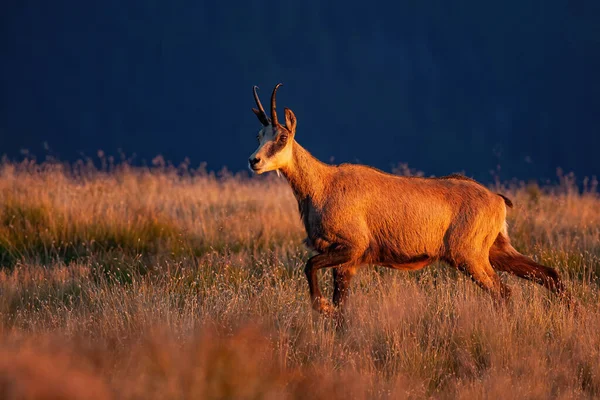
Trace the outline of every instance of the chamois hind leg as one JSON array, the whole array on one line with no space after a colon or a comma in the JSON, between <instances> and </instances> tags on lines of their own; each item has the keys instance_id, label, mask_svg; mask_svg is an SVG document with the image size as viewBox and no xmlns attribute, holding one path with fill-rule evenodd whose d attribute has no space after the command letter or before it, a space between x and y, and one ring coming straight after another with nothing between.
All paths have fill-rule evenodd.
<instances>
[{"instance_id":1,"label":"chamois hind leg","mask_svg":"<svg viewBox=\"0 0 600 400\"><path fill-rule=\"evenodd\" d=\"M348 267L354 264L352 252L346 250L338 250L330 252L322 253L314 256L309 259L305 268L305 272L309 286L309 290L313 309L322 313L330 314L334 312L334 308L329 303L322 295L319 287L317 273L319 269L338 266L342 268Z\"/></svg>"},{"instance_id":2,"label":"chamois hind leg","mask_svg":"<svg viewBox=\"0 0 600 400\"><path fill-rule=\"evenodd\" d=\"M489 259L491 263L496 270L508 272L521 278L530 280L545 287L551 291L563 296L569 297L562 281L559 275L555 269L539 264L515 250L510 243L508 237L501 232L496 239L489 253Z\"/></svg>"},{"instance_id":3,"label":"chamois hind leg","mask_svg":"<svg viewBox=\"0 0 600 400\"><path fill-rule=\"evenodd\" d=\"M510 297L510 290L506 285L502 283L499 277L493 269L487 257L480 256L482 257L470 257L462 262L456 264L457 267L468 276L483 289L487 291L493 296L494 300L506 299Z\"/></svg>"}]
</instances>

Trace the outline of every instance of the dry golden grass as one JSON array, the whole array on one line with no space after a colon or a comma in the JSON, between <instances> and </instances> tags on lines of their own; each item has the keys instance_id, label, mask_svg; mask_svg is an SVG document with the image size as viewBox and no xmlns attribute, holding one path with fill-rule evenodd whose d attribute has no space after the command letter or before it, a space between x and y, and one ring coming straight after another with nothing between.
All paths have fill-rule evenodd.
<instances>
[{"instance_id":1,"label":"dry golden grass","mask_svg":"<svg viewBox=\"0 0 600 400\"><path fill-rule=\"evenodd\" d=\"M310 309L303 267L309 253L302 247L303 231L291 191L285 181L274 178L246 179L187 173L168 168L138 169L122 166L105 173L81 164L73 169L61 165L2 164L0 172L0 398L88 399L267 398L592 398L600 396L600 302L597 283L600 276L600 201L594 181L583 192L576 189L568 176L557 186L542 188L517 184L502 188L517 205L509 214L510 233L516 248L559 270L580 304L575 310L569 308L535 285L503 275L513 289L513 299L500 309L474 284L441 264L413 274L366 267L354 281L346 329L338 329ZM322 275L322 286L331 293L330 272Z\"/></svg>"}]
</instances>

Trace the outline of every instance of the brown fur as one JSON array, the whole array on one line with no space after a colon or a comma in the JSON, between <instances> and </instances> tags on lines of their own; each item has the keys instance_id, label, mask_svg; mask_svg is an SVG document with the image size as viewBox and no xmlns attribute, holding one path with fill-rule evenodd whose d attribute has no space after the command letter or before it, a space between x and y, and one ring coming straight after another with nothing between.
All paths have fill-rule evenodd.
<instances>
[{"instance_id":1,"label":"brown fur","mask_svg":"<svg viewBox=\"0 0 600 400\"><path fill-rule=\"evenodd\" d=\"M565 292L564 286L556 270L542 265L519 253L514 249L510 243L509 238L502 233L500 233L494 243L489 254L490 261L496 270L508 272L525 279L531 280L555 292Z\"/></svg>"},{"instance_id":2,"label":"brown fur","mask_svg":"<svg viewBox=\"0 0 600 400\"><path fill-rule=\"evenodd\" d=\"M377 264L401 270L418 270L437 260L442 260L464 272L480 286L498 297L506 297L510 292L498 277L493 268L532 280L558 292L564 289L556 270L539 265L516 251L509 243L505 230L506 207L513 204L505 196L494 193L472 179L457 174L439 178L403 177L385 173L375 168L355 164L329 165L320 162L294 140L296 119L291 110L286 109L286 127L278 128L289 136L284 156L267 156L259 150L254 154L281 171L291 186L298 203L300 214L307 233L306 243L319 254L309 259L305 268L313 307L323 313L334 310L320 293L317 276L318 269L335 267L334 305L340 305L345 301L350 280L360 266L368 264Z\"/></svg>"}]
</instances>

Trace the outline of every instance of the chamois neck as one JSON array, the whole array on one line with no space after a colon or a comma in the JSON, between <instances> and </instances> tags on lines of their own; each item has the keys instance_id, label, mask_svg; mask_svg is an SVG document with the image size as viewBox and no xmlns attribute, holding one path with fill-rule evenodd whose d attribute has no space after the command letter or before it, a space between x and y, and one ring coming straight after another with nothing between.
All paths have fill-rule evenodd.
<instances>
[{"instance_id":1,"label":"chamois neck","mask_svg":"<svg viewBox=\"0 0 600 400\"><path fill-rule=\"evenodd\" d=\"M314 157L305 149L300 145L294 141L293 145L291 162L280 170L289 182L298 201L301 201L309 197L314 200L318 201L323 197L323 193L332 167L320 161Z\"/></svg>"}]
</instances>

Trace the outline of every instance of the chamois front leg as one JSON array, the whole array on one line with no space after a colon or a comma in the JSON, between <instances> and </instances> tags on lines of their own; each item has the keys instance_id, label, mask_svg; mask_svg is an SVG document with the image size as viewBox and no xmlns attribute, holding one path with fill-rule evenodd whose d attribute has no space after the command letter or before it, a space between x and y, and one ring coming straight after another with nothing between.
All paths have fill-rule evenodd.
<instances>
[{"instance_id":1,"label":"chamois front leg","mask_svg":"<svg viewBox=\"0 0 600 400\"><path fill-rule=\"evenodd\" d=\"M305 272L308 283L312 306L315 310L325 314L332 314L335 310L328 301L323 297L319 287L317 273L319 269L338 266L341 268L352 264L353 259L350 251L346 250L338 250L332 252L324 253L313 256L308 261L305 268Z\"/></svg>"},{"instance_id":2,"label":"chamois front leg","mask_svg":"<svg viewBox=\"0 0 600 400\"><path fill-rule=\"evenodd\" d=\"M356 273L358 267L353 266L351 267L339 267L333 269L333 281L334 285L333 296L333 303L335 307L343 308L346 302L350 285L351 280Z\"/></svg>"},{"instance_id":3,"label":"chamois front leg","mask_svg":"<svg viewBox=\"0 0 600 400\"><path fill-rule=\"evenodd\" d=\"M346 323L346 312L347 299L351 281L356 272L358 267L355 265L353 266L333 268L333 281L334 285L333 294L333 304L337 311L335 315L337 327L340 328L345 327Z\"/></svg>"}]
</instances>

